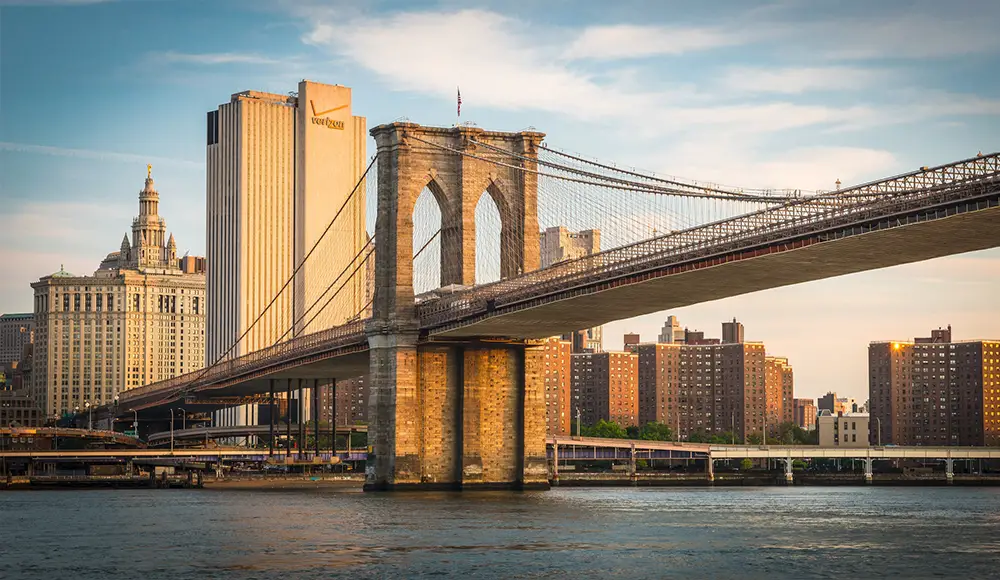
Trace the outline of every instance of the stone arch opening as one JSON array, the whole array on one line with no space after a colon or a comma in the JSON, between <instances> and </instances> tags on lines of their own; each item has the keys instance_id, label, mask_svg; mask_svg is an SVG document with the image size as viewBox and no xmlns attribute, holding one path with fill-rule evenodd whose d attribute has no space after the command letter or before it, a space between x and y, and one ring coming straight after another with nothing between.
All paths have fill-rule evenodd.
<instances>
[{"instance_id":1,"label":"stone arch opening","mask_svg":"<svg viewBox=\"0 0 1000 580\"><path fill-rule=\"evenodd\" d=\"M439 188L432 180L423 189L413 204L412 214L412 250L413 270L412 281L414 294L418 295L441 287L442 273L442 251L441 240L442 214Z\"/></svg>"},{"instance_id":2,"label":"stone arch opening","mask_svg":"<svg viewBox=\"0 0 1000 580\"><path fill-rule=\"evenodd\" d=\"M501 279L501 265L502 257L508 250L503 247L502 241L503 219L499 208L493 196L484 190L475 206L475 284L483 284L497 281Z\"/></svg>"}]
</instances>

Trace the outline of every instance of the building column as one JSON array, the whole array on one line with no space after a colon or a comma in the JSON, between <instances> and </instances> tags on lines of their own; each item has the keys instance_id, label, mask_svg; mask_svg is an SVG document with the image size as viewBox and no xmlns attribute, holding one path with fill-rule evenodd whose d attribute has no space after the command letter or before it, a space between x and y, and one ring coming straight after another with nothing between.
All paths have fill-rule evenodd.
<instances>
[{"instance_id":1,"label":"building column","mask_svg":"<svg viewBox=\"0 0 1000 580\"><path fill-rule=\"evenodd\" d=\"M714 483L715 479L714 468L714 460L709 453L709 455L706 460L707 474L707 479L709 483Z\"/></svg>"},{"instance_id":2,"label":"building column","mask_svg":"<svg viewBox=\"0 0 1000 580\"><path fill-rule=\"evenodd\" d=\"M785 478L786 484L791 485L793 482L793 460L789 457L780 460L784 462L785 470Z\"/></svg>"},{"instance_id":3,"label":"building column","mask_svg":"<svg viewBox=\"0 0 1000 580\"><path fill-rule=\"evenodd\" d=\"M873 484L873 461L875 460L869 457L864 459L864 476L866 484Z\"/></svg>"},{"instance_id":4,"label":"building column","mask_svg":"<svg viewBox=\"0 0 1000 580\"><path fill-rule=\"evenodd\" d=\"M954 459L949 457L945 459L946 467L946 479L948 484L953 484L954 480Z\"/></svg>"}]
</instances>

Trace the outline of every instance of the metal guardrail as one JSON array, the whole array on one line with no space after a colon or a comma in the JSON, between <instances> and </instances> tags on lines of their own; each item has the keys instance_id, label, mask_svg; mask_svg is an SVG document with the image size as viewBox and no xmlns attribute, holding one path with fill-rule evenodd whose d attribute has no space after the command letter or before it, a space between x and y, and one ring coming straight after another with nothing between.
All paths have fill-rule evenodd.
<instances>
[{"instance_id":1,"label":"metal guardrail","mask_svg":"<svg viewBox=\"0 0 1000 580\"><path fill-rule=\"evenodd\" d=\"M974 197L1000 185L1000 154L995 153L851 188L831 194L793 200L784 205L684 230L557 264L551 267L475 288L418 305L417 310L422 328L442 327L489 310L530 300L668 265L841 227Z\"/></svg>"}]
</instances>

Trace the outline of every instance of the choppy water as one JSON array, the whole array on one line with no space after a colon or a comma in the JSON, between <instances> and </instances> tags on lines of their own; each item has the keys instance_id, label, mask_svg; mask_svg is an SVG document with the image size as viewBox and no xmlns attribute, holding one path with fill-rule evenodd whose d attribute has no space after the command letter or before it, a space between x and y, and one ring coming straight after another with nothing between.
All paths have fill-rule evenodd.
<instances>
[{"instance_id":1,"label":"choppy water","mask_svg":"<svg viewBox=\"0 0 1000 580\"><path fill-rule=\"evenodd\" d=\"M0 579L140 578L146 580L190 578L409 578L429 576L539 578L804 578L951 577L984 578L1000 576L1000 488L810 488L670 489L567 489L527 493L410 494L376 495L333 489L310 491L163 490L24 491L0 493Z\"/></svg>"}]
</instances>

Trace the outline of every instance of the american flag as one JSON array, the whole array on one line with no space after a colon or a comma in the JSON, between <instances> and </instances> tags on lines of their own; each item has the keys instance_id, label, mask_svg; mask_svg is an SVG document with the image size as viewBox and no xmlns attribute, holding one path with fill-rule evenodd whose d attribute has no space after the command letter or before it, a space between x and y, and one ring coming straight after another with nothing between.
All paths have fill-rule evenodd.
<instances>
[{"instance_id":1,"label":"american flag","mask_svg":"<svg viewBox=\"0 0 1000 580\"><path fill-rule=\"evenodd\" d=\"M461 112L461 108L462 100L460 90L458 87L457 92L457 114L460 118Z\"/></svg>"}]
</instances>

